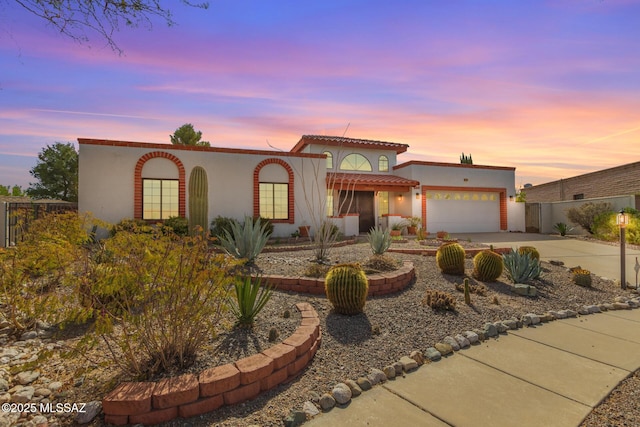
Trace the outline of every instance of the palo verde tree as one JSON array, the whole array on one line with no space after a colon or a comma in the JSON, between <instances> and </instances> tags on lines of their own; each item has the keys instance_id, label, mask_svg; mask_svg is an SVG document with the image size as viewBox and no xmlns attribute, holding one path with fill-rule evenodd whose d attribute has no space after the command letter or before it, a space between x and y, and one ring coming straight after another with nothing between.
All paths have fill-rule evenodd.
<instances>
[{"instance_id":1,"label":"palo verde tree","mask_svg":"<svg viewBox=\"0 0 640 427\"><path fill-rule=\"evenodd\" d=\"M106 41L107 45L113 50L121 54L123 52L114 40L114 33L119 31L121 27L137 27L141 26L152 28L153 20L158 19L164 21L168 27L175 24L173 19L171 9L162 3L175 4L171 2L165 2L161 0L103 0L99 1L89 0L15 0L16 4L43 20L64 35L80 43L88 43L90 39L89 34L95 34ZM183 5L205 9L209 6L208 2L196 3L186 0L180 0ZM0 4L5 3L15 3L11 0L0 0Z\"/></svg>"},{"instance_id":2,"label":"palo verde tree","mask_svg":"<svg viewBox=\"0 0 640 427\"><path fill-rule=\"evenodd\" d=\"M66 201L77 202L78 198L78 153L72 143L65 144L58 142L52 145L49 145L38 154L38 164L30 170L30 174L39 181L35 183L31 183L26 192L28 196L36 198L47 198L58 199Z\"/></svg>"},{"instance_id":3,"label":"palo verde tree","mask_svg":"<svg viewBox=\"0 0 640 427\"><path fill-rule=\"evenodd\" d=\"M171 143L175 145L179 145L200 146L209 147L210 143L207 141L201 141L202 135L202 131L195 131L193 125L189 123L187 123L178 128L170 137Z\"/></svg>"}]
</instances>

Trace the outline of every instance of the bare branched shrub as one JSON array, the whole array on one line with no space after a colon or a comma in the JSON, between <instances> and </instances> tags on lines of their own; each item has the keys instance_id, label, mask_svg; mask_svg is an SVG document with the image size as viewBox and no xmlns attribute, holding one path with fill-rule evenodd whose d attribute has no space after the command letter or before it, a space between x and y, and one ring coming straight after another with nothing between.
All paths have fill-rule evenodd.
<instances>
[{"instance_id":1,"label":"bare branched shrub","mask_svg":"<svg viewBox=\"0 0 640 427\"><path fill-rule=\"evenodd\" d=\"M85 295L96 314L95 333L106 343L113 361L127 373L139 378L147 378L159 372L169 372L186 367L193 363L197 353L216 333L216 328L227 305L228 292L234 280L231 272L236 264L230 257L210 252L206 240L199 236L181 238L160 233L147 234L120 232L104 243L102 248L93 258L86 276Z\"/></svg>"},{"instance_id":2,"label":"bare branched shrub","mask_svg":"<svg viewBox=\"0 0 640 427\"><path fill-rule=\"evenodd\" d=\"M590 234L595 234L594 226L597 217L612 211L613 209L611 204L606 202L595 203L591 202L587 202L580 206L570 208L566 211L567 217L572 223L579 225Z\"/></svg>"}]
</instances>

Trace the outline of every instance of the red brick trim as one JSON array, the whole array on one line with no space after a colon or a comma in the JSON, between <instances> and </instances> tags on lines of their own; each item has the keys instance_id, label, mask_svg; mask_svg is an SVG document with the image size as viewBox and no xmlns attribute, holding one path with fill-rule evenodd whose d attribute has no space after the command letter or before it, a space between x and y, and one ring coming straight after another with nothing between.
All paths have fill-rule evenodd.
<instances>
[{"instance_id":1,"label":"red brick trim","mask_svg":"<svg viewBox=\"0 0 640 427\"><path fill-rule=\"evenodd\" d=\"M368 296L379 296L397 292L406 288L412 281L415 277L415 268L411 262L404 262L403 266L397 270L391 272L380 274L368 275L369 287ZM319 295L325 294L325 285L324 278L298 277L292 277L277 275L262 275L263 280L268 284L280 290Z\"/></svg>"},{"instance_id":2,"label":"red brick trim","mask_svg":"<svg viewBox=\"0 0 640 427\"><path fill-rule=\"evenodd\" d=\"M459 168L478 169L501 170L511 171L515 171L515 167L494 166L484 165L476 165L468 164L450 163L434 162L413 160L404 163L393 166L393 170L395 170L413 165L424 166L449 167Z\"/></svg>"},{"instance_id":3,"label":"red brick trim","mask_svg":"<svg viewBox=\"0 0 640 427\"><path fill-rule=\"evenodd\" d=\"M421 190L422 198L422 228L426 230L427 228L427 199L426 194L428 190L451 191L461 191L484 192L499 193L500 225L500 230L508 230L508 225L506 188L478 187L441 186L427 186L423 185Z\"/></svg>"},{"instance_id":4,"label":"red brick trim","mask_svg":"<svg viewBox=\"0 0 640 427\"><path fill-rule=\"evenodd\" d=\"M259 190L260 178L259 180L260 171L263 167L269 164L277 164L285 168L288 174L288 219L284 220L279 220L275 219L270 221L273 223L284 223L295 224L294 184L294 174L290 165L282 159L274 158L270 158L262 161L258 164L254 170L254 174L253 179L254 183L253 194L253 216L256 217L260 215L260 197Z\"/></svg>"},{"instance_id":5,"label":"red brick trim","mask_svg":"<svg viewBox=\"0 0 640 427\"><path fill-rule=\"evenodd\" d=\"M154 424L168 421L177 417L191 417L215 410L224 404L235 404L254 398L260 393L292 379L312 360L321 342L321 330L318 314L309 303L299 303L295 306L300 312L302 320L298 328L287 340L253 356L241 359L232 364L220 366L203 371L197 378L193 373L156 382L122 383L104 397L102 403L106 421L120 425L131 423Z\"/></svg>"},{"instance_id":6,"label":"red brick trim","mask_svg":"<svg viewBox=\"0 0 640 427\"><path fill-rule=\"evenodd\" d=\"M244 149L236 148L208 147L178 145L157 143L139 142L111 140L81 138L77 138L79 145L90 145L137 148L166 150L210 152L238 154L251 154L272 156L325 159L325 154L298 153L261 150Z\"/></svg>"},{"instance_id":7,"label":"red brick trim","mask_svg":"<svg viewBox=\"0 0 640 427\"><path fill-rule=\"evenodd\" d=\"M144 165L148 160L159 157L167 159L173 162L178 167L179 201L179 216L184 217L186 216L186 200L185 169L181 161L175 155L165 152L159 151L155 151L146 154L141 157L136 164L134 172L134 219L142 219L143 210L142 189L142 172Z\"/></svg>"}]
</instances>

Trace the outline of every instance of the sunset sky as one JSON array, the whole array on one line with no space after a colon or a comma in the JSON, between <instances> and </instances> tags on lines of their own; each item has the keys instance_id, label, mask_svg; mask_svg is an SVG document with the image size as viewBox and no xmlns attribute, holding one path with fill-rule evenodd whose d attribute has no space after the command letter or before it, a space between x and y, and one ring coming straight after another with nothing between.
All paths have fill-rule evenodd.
<instances>
[{"instance_id":1,"label":"sunset sky","mask_svg":"<svg viewBox=\"0 0 640 427\"><path fill-rule=\"evenodd\" d=\"M89 44L79 44L64 37L10 0L0 1L0 184L28 186L34 179L29 173L43 147L54 142L75 142L78 137L169 143L169 135L184 123L192 123L213 146L289 150L305 134L324 134L407 143L411 148L398 159L459 163L460 153L472 154L475 164L516 167L516 185L537 184L640 160L640 0L508 0L412 1L336 0L310 1L211 1L207 11L169 1L177 26L169 27L156 20L152 28L125 29L113 36L125 54L119 55L91 32Z\"/></svg>"}]
</instances>

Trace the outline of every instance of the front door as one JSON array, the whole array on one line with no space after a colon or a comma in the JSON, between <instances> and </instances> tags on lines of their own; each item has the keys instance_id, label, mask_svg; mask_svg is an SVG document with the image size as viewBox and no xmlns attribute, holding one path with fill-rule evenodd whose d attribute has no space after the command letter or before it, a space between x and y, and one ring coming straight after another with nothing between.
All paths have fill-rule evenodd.
<instances>
[{"instance_id":1,"label":"front door","mask_svg":"<svg viewBox=\"0 0 640 427\"><path fill-rule=\"evenodd\" d=\"M356 191L352 192L342 191L340 194L340 214L355 213L359 213L359 233L365 233L375 226L374 205L374 191Z\"/></svg>"}]
</instances>

